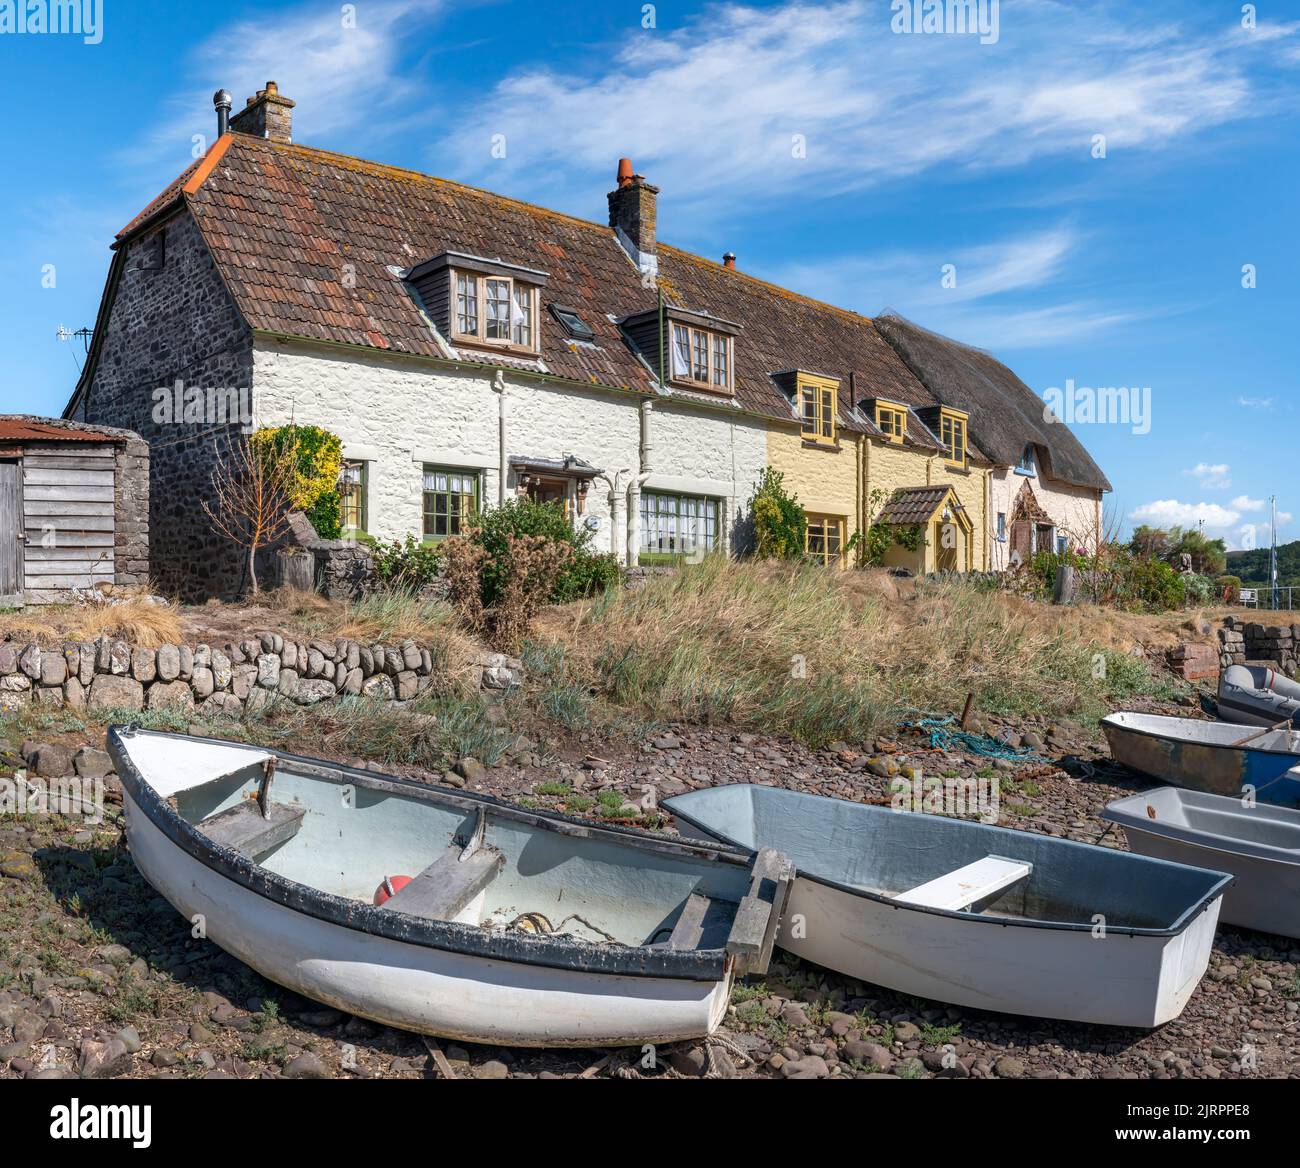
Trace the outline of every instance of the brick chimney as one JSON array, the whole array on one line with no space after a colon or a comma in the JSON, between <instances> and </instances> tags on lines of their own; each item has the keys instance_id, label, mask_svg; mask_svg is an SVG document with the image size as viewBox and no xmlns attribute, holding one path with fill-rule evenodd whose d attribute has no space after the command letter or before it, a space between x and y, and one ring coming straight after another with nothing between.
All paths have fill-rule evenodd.
<instances>
[{"instance_id":1,"label":"brick chimney","mask_svg":"<svg viewBox=\"0 0 1300 1168\"><path fill-rule=\"evenodd\" d=\"M617 188L608 194L609 222L623 247L641 270L657 270L656 251L656 197L660 189L646 182L643 176L634 173L631 159L624 158L619 161L617 177Z\"/></svg>"},{"instance_id":2,"label":"brick chimney","mask_svg":"<svg viewBox=\"0 0 1300 1168\"><path fill-rule=\"evenodd\" d=\"M256 95L247 99L246 107L230 119L228 128L232 131L267 139L274 142L288 144L292 142L292 111L296 103L280 94L276 81L268 81L265 89L259 90Z\"/></svg>"}]
</instances>

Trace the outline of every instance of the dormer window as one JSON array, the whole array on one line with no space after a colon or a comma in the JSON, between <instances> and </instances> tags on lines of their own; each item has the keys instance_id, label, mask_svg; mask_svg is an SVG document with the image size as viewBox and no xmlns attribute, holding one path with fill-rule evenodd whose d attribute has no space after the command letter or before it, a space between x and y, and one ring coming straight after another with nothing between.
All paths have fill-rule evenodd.
<instances>
[{"instance_id":1,"label":"dormer window","mask_svg":"<svg viewBox=\"0 0 1300 1168\"><path fill-rule=\"evenodd\" d=\"M940 414L940 440L945 449L947 464L964 468L967 460L967 438L966 429L967 419L965 414L945 409Z\"/></svg>"},{"instance_id":2,"label":"dormer window","mask_svg":"<svg viewBox=\"0 0 1300 1168\"><path fill-rule=\"evenodd\" d=\"M672 322L671 367L673 381L714 391L731 392L731 338L709 330L678 322Z\"/></svg>"},{"instance_id":3,"label":"dormer window","mask_svg":"<svg viewBox=\"0 0 1300 1168\"><path fill-rule=\"evenodd\" d=\"M901 444L904 440L906 432L906 424L907 410L904 406L888 402L878 401L876 405L875 418L878 427L892 443Z\"/></svg>"},{"instance_id":4,"label":"dormer window","mask_svg":"<svg viewBox=\"0 0 1300 1168\"><path fill-rule=\"evenodd\" d=\"M546 285L548 273L495 259L445 251L405 273L405 280L436 330L456 344L499 348L519 353L536 354L539 350L538 314L542 287Z\"/></svg>"},{"instance_id":5,"label":"dormer window","mask_svg":"<svg viewBox=\"0 0 1300 1168\"><path fill-rule=\"evenodd\" d=\"M535 351L534 337L536 333L534 289L529 285L509 277L476 275L471 273L456 272L456 308L453 336L455 340L516 347Z\"/></svg>"},{"instance_id":6,"label":"dormer window","mask_svg":"<svg viewBox=\"0 0 1300 1168\"><path fill-rule=\"evenodd\" d=\"M804 440L822 445L836 445L836 430L837 382L831 379L799 374L797 384L797 402L802 425L801 433Z\"/></svg>"},{"instance_id":7,"label":"dormer window","mask_svg":"<svg viewBox=\"0 0 1300 1168\"><path fill-rule=\"evenodd\" d=\"M1029 476L1036 476L1036 458L1034 446L1031 444L1026 444L1019 463L1017 464L1016 471L1021 474Z\"/></svg>"}]
</instances>

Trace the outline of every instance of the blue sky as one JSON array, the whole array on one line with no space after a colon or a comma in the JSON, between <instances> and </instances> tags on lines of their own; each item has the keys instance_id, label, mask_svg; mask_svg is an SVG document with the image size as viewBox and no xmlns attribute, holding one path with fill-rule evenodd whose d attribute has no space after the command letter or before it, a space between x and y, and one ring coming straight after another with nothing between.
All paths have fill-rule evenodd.
<instances>
[{"instance_id":1,"label":"blue sky","mask_svg":"<svg viewBox=\"0 0 1300 1168\"><path fill-rule=\"evenodd\" d=\"M1117 522L1204 523L1233 546L1266 541L1266 498L1277 494L1284 539L1300 536L1296 456L1300 170L1300 1L1259 3L1254 28L1244 27L1240 2L1104 3L1001 0L995 37L894 32L890 0L739 4L386 0L335 2L102 0L102 40L0 33L0 95L6 112L0 180L0 411L59 413L75 382L82 343L58 341L55 330L93 325L114 234L212 138L214 89L243 98L272 78L295 101L295 140L466 181L598 220L621 154L661 188L659 238L712 257L734 250L744 270L867 314L889 308L997 354L1039 392L1073 386L1149 389L1149 428L1113 422L1075 427L1116 487L1107 502ZM1242 287L1245 264L1254 265L1256 287Z\"/></svg>"}]
</instances>

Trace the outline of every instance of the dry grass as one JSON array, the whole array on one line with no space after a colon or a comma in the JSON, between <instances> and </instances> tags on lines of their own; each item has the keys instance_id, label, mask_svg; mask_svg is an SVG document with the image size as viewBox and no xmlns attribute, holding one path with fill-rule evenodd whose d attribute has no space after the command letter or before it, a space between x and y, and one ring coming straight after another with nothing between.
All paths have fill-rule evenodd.
<instances>
[{"instance_id":1,"label":"dry grass","mask_svg":"<svg viewBox=\"0 0 1300 1168\"><path fill-rule=\"evenodd\" d=\"M568 675L616 703L660 717L757 726L814 741L862 739L884 727L905 710L957 711L967 692L974 692L983 711L1092 717L1113 700L1163 684L1127 652L1153 620L1087 608L1057 609L999 593L985 593L960 585L926 589L902 599L887 575L870 572L830 574L813 567L730 562L719 556L634 592L614 591L592 602L546 614L540 637L564 647Z\"/></svg>"},{"instance_id":2,"label":"dry grass","mask_svg":"<svg viewBox=\"0 0 1300 1168\"><path fill-rule=\"evenodd\" d=\"M112 605L66 605L32 606L17 611L0 613L0 638L16 642L38 641L44 644L67 640L89 642L103 634L147 649L182 640L182 619L176 606L152 603L143 592Z\"/></svg>"}]
</instances>

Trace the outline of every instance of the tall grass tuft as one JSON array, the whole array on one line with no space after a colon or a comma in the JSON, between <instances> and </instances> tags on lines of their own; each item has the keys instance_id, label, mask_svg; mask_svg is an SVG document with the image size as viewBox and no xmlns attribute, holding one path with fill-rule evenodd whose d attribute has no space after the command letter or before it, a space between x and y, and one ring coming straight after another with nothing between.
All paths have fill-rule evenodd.
<instances>
[{"instance_id":1,"label":"tall grass tuft","mask_svg":"<svg viewBox=\"0 0 1300 1168\"><path fill-rule=\"evenodd\" d=\"M562 647L570 680L656 718L748 725L818 743L869 738L911 710L957 711L969 691L986 712L1084 716L1099 715L1109 703L1158 685L1146 665L1127 654L1133 627L1097 609L1059 609L958 584L927 588L912 598L899 598L887 576L871 572L829 573L816 565L742 562L713 556L672 576L656 578L638 591L611 590L573 614L560 613L539 638Z\"/></svg>"}]
</instances>

